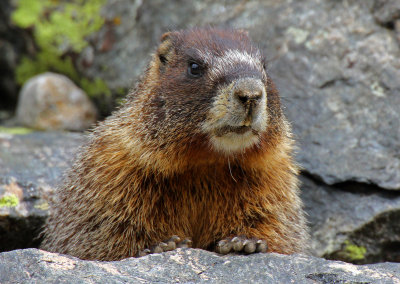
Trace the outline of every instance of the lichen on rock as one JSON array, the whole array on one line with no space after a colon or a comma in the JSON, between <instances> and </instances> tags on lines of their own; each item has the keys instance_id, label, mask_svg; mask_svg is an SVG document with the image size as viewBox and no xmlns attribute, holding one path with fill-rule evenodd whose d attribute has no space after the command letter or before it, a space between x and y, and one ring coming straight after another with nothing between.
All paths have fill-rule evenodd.
<instances>
[{"instance_id":1,"label":"lichen on rock","mask_svg":"<svg viewBox=\"0 0 400 284\"><path fill-rule=\"evenodd\" d=\"M18 206L19 202L19 200L17 196L13 194L8 194L10 195L6 195L0 198L0 208L5 207L14 207Z\"/></svg>"},{"instance_id":2,"label":"lichen on rock","mask_svg":"<svg viewBox=\"0 0 400 284\"><path fill-rule=\"evenodd\" d=\"M31 133L33 130L29 128L21 127L4 127L0 126L0 134L3 133L14 135L23 135Z\"/></svg>"},{"instance_id":3,"label":"lichen on rock","mask_svg":"<svg viewBox=\"0 0 400 284\"><path fill-rule=\"evenodd\" d=\"M354 244L350 243L350 241L346 240L344 243L345 247L341 255L345 257L348 261L355 261L364 259L367 251L365 247L361 246L358 246Z\"/></svg>"}]
</instances>

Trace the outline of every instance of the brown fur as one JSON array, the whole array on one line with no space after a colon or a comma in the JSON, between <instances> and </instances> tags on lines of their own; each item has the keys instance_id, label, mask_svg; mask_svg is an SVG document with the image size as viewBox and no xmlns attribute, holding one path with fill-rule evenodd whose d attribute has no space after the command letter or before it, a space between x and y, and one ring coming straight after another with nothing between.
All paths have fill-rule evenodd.
<instances>
[{"instance_id":1,"label":"brown fur","mask_svg":"<svg viewBox=\"0 0 400 284\"><path fill-rule=\"evenodd\" d=\"M229 236L242 235L267 240L269 251L288 254L303 251L306 246L307 233L301 202L298 195L298 169L291 157L293 144L289 127L281 111L278 93L271 80L262 72L262 78L266 85L268 104L268 126L266 131L260 134L260 142L239 153L226 154L214 150L210 145L207 135L200 131L199 125L206 119L215 86L203 78L193 82L182 77L187 67L184 57L191 44L200 47L207 45L217 52L225 47L237 45L250 53L254 48L244 32L200 29L164 34L161 44L142 80L126 101L123 107L99 125L91 134L90 141L83 149L60 190L47 223L42 248L51 251L70 254L83 259L116 260L136 255L139 251L174 235L191 238L195 248L210 249L218 241ZM166 60L166 65L161 62L160 55Z\"/></svg>"}]
</instances>

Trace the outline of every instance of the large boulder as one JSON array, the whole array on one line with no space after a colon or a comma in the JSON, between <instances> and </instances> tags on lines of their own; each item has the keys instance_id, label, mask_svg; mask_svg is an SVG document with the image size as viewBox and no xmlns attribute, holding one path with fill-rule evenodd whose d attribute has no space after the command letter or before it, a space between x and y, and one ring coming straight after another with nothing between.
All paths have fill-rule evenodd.
<instances>
[{"instance_id":1,"label":"large boulder","mask_svg":"<svg viewBox=\"0 0 400 284\"><path fill-rule=\"evenodd\" d=\"M110 23L118 19L119 25L105 25L94 38L100 39L83 53L78 61L86 61L87 54L91 54L91 64L80 64L80 71L90 77L100 76L106 83L114 88L129 85L138 78L163 32L173 29L210 25L238 27L247 29L252 37L261 47L270 61L269 68L271 76L276 82L300 145L298 157L307 172L330 184L352 181L376 184L385 189L400 189L400 53L399 44L393 25L382 25L376 20L380 15L390 23L394 23L398 10L398 1L330 1L316 0L294 1L252 0L244 2L240 1L167 2L158 0L144 1L125 0L121 1L109 1L103 10L104 16ZM102 48L107 41L107 49Z\"/></svg>"},{"instance_id":2,"label":"large boulder","mask_svg":"<svg viewBox=\"0 0 400 284\"><path fill-rule=\"evenodd\" d=\"M213 253L197 249L179 249L166 253L150 255L139 258L130 258L120 261L109 262L85 261L69 256L51 253L35 249L19 250L0 254L0 283L7 283L125 283L129 282L136 283L196 283L200 282L215 283L400 283L400 264L390 263L360 266L336 261L329 261L319 258L301 255L258 254L246 256L242 255L235 255L219 256Z\"/></svg>"}]
</instances>

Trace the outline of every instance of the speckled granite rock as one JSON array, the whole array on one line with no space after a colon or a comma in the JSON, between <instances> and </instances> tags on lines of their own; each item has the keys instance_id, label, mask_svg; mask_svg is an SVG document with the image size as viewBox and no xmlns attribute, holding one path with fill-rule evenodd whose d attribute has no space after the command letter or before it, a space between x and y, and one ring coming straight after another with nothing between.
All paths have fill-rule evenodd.
<instances>
[{"instance_id":1,"label":"speckled granite rock","mask_svg":"<svg viewBox=\"0 0 400 284\"><path fill-rule=\"evenodd\" d=\"M375 1L373 9L373 13L375 17L378 22L384 25L394 25L396 21L400 21L400 2L397 0L375 0Z\"/></svg>"},{"instance_id":2,"label":"speckled granite rock","mask_svg":"<svg viewBox=\"0 0 400 284\"><path fill-rule=\"evenodd\" d=\"M38 132L22 135L15 135L0 131L0 251L36 246L38 242L37 235L48 213L48 204L46 200L53 191L63 172L68 166L74 153L84 140L82 134L74 133L50 132Z\"/></svg>"},{"instance_id":3,"label":"speckled granite rock","mask_svg":"<svg viewBox=\"0 0 400 284\"><path fill-rule=\"evenodd\" d=\"M211 283L400 283L400 264L388 263L373 265L358 266L342 262L332 261L301 255L258 254L247 256L238 256L231 255L222 257L207 251L196 249L179 249L175 251L138 258L130 258L126 260L111 262L83 261L73 257L45 252L35 249L19 250L0 254L0 283L7 283L151 283L200 283L204 282Z\"/></svg>"},{"instance_id":4,"label":"speckled granite rock","mask_svg":"<svg viewBox=\"0 0 400 284\"><path fill-rule=\"evenodd\" d=\"M69 79L63 75L48 72L36 76L27 81L24 85L20 93L16 112L17 120L22 125L33 128L45 130L69 130L76 131L85 130L96 122L97 113L96 108L90 100L85 92L79 88Z\"/></svg>"}]
</instances>

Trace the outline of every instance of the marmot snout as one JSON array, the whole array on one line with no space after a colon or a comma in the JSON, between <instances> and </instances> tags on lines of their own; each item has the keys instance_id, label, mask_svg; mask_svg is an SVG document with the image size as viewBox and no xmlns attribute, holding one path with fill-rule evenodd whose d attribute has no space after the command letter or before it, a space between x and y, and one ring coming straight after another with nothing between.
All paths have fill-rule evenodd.
<instances>
[{"instance_id":1,"label":"marmot snout","mask_svg":"<svg viewBox=\"0 0 400 284\"><path fill-rule=\"evenodd\" d=\"M242 151L249 147L258 143L260 138L260 134L266 129L268 121L268 117L266 109L267 105L266 103L267 99L266 90L261 78L246 77L246 73L243 72L243 78L238 79L227 85L223 85L217 93L208 116L206 120L203 124L203 129L209 136L213 147L217 150L228 153Z\"/></svg>"},{"instance_id":2,"label":"marmot snout","mask_svg":"<svg viewBox=\"0 0 400 284\"><path fill-rule=\"evenodd\" d=\"M113 260L192 245L198 248L214 250L221 253L238 252L250 253L267 251L285 253L303 252L307 241L307 230L301 202L298 195L298 169L292 158L292 144L290 128L281 110L278 92L266 71L264 58L260 50L253 45L245 32L209 28L170 32L163 35L160 44L140 82L127 98L125 104L97 127L90 136L90 141L82 149L58 193L45 229L42 248L87 259Z\"/></svg>"}]
</instances>

